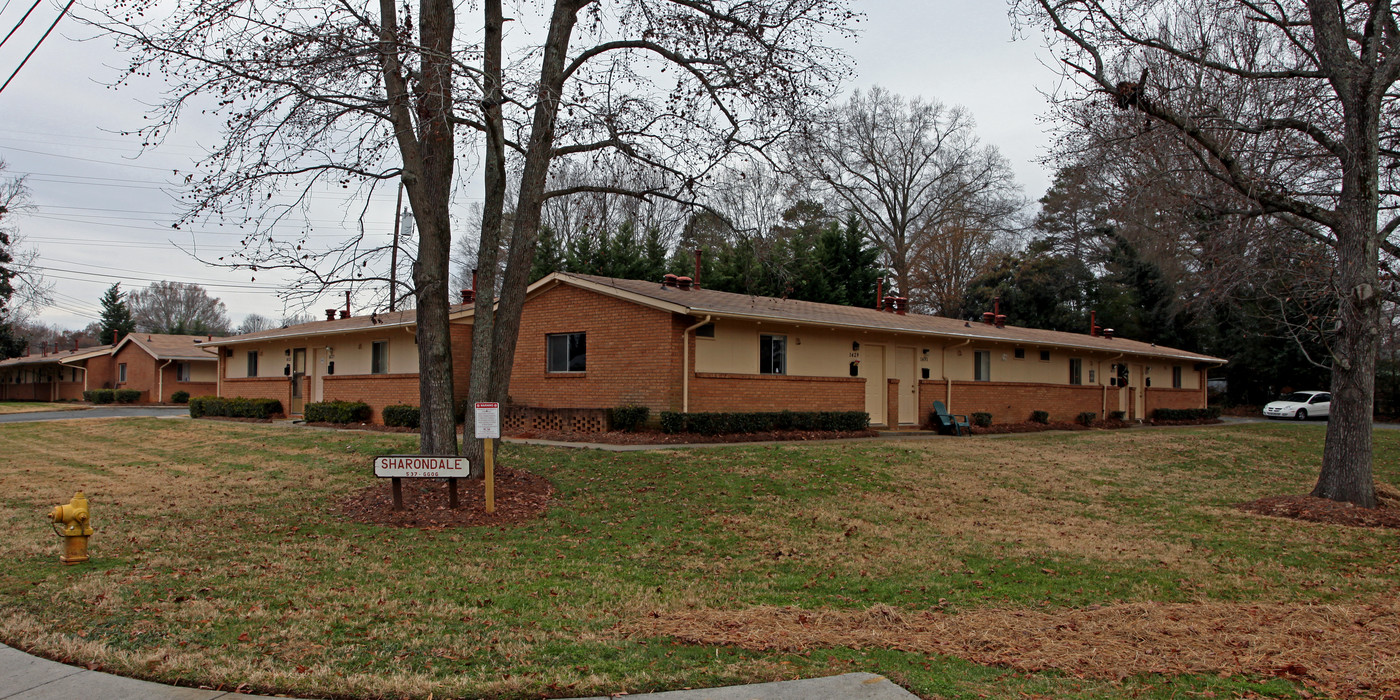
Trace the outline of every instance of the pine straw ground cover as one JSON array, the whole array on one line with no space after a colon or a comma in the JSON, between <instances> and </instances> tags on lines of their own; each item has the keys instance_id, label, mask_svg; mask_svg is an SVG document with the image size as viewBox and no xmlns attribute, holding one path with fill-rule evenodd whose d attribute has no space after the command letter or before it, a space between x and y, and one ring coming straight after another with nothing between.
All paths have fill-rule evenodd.
<instances>
[{"instance_id":1,"label":"pine straw ground cover","mask_svg":"<svg viewBox=\"0 0 1400 700\"><path fill-rule=\"evenodd\" d=\"M474 527L409 527L354 522L339 505L372 485L369 457L413 450L413 435L298 431L258 424L120 419L0 426L0 639L44 656L166 682L334 698L559 697L711 686L864 670L884 674L924 697L1391 697L1400 685L1396 587L1400 549L1394 530L1344 527L1241 512L1235 504L1310 490L1324 426L1291 424L1025 435L992 440L873 442L631 453L502 446L501 465L547 478L555 491L539 517ZM96 534L88 566L63 568L44 513L81 487L92 500ZM1400 484L1400 435L1376 432L1378 479Z\"/></svg>"}]
</instances>

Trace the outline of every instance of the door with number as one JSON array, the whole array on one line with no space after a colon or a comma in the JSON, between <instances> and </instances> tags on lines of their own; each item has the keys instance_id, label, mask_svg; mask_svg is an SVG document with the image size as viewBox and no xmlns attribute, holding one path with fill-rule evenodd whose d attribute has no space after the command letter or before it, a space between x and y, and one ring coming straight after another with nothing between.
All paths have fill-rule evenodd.
<instances>
[{"instance_id":1,"label":"door with number","mask_svg":"<svg viewBox=\"0 0 1400 700\"><path fill-rule=\"evenodd\" d=\"M899 379L897 408L899 412L897 422L901 425L912 425L920 422L917 415L918 397L918 384L916 374L916 349L911 347L897 347L892 349L890 376Z\"/></svg>"},{"instance_id":2,"label":"door with number","mask_svg":"<svg viewBox=\"0 0 1400 700\"><path fill-rule=\"evenodd\" d=\"M307 352L305 348L298 348L293 350L292 357L292 364L290 377L291 383L291 414L302 415L304 411L305 399L304 392Z\"/></svg>"}]
</instances>

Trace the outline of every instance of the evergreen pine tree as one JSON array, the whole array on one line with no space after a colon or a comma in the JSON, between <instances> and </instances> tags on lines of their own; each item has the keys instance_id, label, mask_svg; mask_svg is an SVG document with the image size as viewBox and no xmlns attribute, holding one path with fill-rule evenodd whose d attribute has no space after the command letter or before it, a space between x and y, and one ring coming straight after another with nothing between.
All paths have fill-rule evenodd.
<instances>
[{"instance_id":1,"label":"evergreen pine tree","mask_svg":"<svg viewBox=\"0 0 1400 700\"><path fill-rule=\"evenodd\" d=\"M119 283L115 283L105 292L100 301L102 306L100 322L101 326L100 343L105 345L113 343L117 332L123 337L135 331L135 322L131 312L119 288Z\"/></svg>"},{"instance_id":2,"label":"evergreen pine tree","mask_svg":"<svg viewBox=\"0 0 1400 700\"><path fill-rule=\"evenodd\" d=\"M565 253L555 232L548 226L542 226L531 271L530 279L532 283L554 272L567 270Z\"/></svg>"}]
</instances>

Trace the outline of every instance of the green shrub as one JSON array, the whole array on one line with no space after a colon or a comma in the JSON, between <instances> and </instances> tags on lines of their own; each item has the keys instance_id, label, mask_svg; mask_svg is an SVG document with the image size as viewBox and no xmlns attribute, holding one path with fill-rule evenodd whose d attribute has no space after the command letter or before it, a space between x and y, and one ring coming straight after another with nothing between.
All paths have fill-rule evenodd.
<instances>
[{"instance_id":1,"label":"green shrub","mask_svg":"<svg viewBox=\"0 0 1400 700\"><path fill-rule=\"evenodd\" d=\"M1208 408L1180 409L1161 408L1152 411L1152 420L1173 421L1181 421L1219 418L1220 410L1217 406Z\"/></svg>"},{"instance_id":2,"label":"green shrub","mask_svg":"<svg viewBox=\"0 0 1400 700\"><path fill-rule=\"evenodd\" d=\"M1090 426L1097 418L1097 412L1081 412L1076 417L1076 422L1085 426Z\"/></svg>"},{"instance_id":3,"label":"green shrub","mask_svg":"<svg viewBox=\"0 0 1400 700\"><path fill-rule=\"evenodd\" d=\"M126 404L135 403L140 400L142 392L138 390L128 389L119 389L114 392L114 397L116 402Z\"/></svg>"},{"instance_id":4,"label":"green shrub","mask_svg":"<svg viewBox=\"0 0 1400 700\"><path fill-rule=\"evenodd\" d=\"M420 410L418 406L404 405L392 405L384 408L382 412L383 421L386 426L416 428L420 427Z\"/></svg>"},{"instance_id":5,"label":"green shrub","mask_svg":"<svg viewBox=\"0 0 1400 700\"><path fill-rule=\"evenodd\" d=\"M780 412L722 412L680 413L667 411L660 414L661 431L668 433L688 432L706 435L767 432L778 430L839 431L857 431L869 429L869 416L866 412L852 411L805 412L784 411Z\"/></svg>"},{"instance_id":6,"label":"green shrub","mask_svg":"<svg viewBox=\"0 0 1400 700\"><path fill-rule=\"evenodd\" d=\"M987 427L991 425L993 416L988 412L975 412L971 414L971 421L973 425L980 427Z\"/></svg>"},{"instance_id":7,"label":"green shrub","mask_svg":"<svg viewBox=\"0 0 1400 700\"><path fill-rule=\"evenodd\" d=\"M663 411L660 415L660 426L662 431L666 433L671 434L682 432L685 426L685 414L672 411Z\"/></svg>"},{"instance_id":8,"label":"green shrub","mask_svg":"<svg viewBox=\"0 0 1400 700\"><path fill-rule=\"evenodd\" d=\"M1126 418L1126 411L1113 411L1109 413L1109 419L1117 421L1124 421Z\"/></svg>"},{"instance_id":9,"label":"green shrub","mask_svg":"<svg viewBox=\"0 0 1400 700\"><path fill-rule=\"evenodd\" d=\"M303 416L307 422L324 422L344 424L368 420L371 414L371 408L365 402L337 401L306 403Z\"/></svg>"},{"instance_id":10,"label":"green shrub","mask_svg":"<svg viewBox=\"0 0 1400 700\"><path fill-rule=\"evenodd\" d=\"M609 423L612 429L633 432L648 420L650 408L633 404L629 404L614 408L609 411Z\"/></svg>"},{"instance_id":11,"label":"green shrub","mask_svg":"<svg viewBox=\"0 0 1400 700\"><path fill-rule=\"evenodd\" d=\"M277 399L259 398L225 398L213 396L193 397L189 401L190 417L197 418L206 416L217 417L241 417L263 419L268 419L283 412L282 405Z\"/></svg>"},{"instance_id":12,"label":"green shrub","mask_svg":"<svg viewBox=\"0 0 1400 700\"><path fill-rule=\"evenodd\" d=\"M191 398L188 392L181 390L172 394L171 399L172 402L178 404L187 404Z\"/></svg>"},{"instance_id":13,"label":"green shrub","mask_svg":"<svg viewBox=\"0 0 1400 700\"><path fill-rule=\"evenodd\" d=\"M115 394L114 390L108 389L102 389L98 390L88 390L83 392L83 400L96 404L111 404L115 399Z\"/></svg>"},{"instance_id":14,"label":"green shrub","mask_svg":"<svg viewBox=\"0 0 1400 700\"><path fill-rule=\"evenodd\" d=\"M1035 423L1046 424L1049 422L1049 412L1037 410L1032 412L1030 416L1030 421Z\"/></svg>"}]
</instances>

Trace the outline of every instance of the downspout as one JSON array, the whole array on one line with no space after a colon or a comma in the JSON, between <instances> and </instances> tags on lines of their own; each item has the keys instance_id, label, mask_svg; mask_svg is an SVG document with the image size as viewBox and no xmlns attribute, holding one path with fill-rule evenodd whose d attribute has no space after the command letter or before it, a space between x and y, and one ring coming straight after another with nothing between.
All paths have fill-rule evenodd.
<instances>
[{"instance_id":1,"label":"downspout","mask_svg":"<svg viewBox=\"0 0 1400 700\"><path fill-rule=\"evenodd\" d=\"M163 403L163 385L164 369L175 360L171 359L165 362L158 370L158 392L155 403Z\"/></svg>"},{"instance_id":2,"label":"downspout","mask_svg":"<svg viewBox=\"0 0 1400 700\"><path fill-rule=\"evenodd\" d=\"M951 348L960 348L969 345L972 341L971 337L962 343L954 346L944 346L942 354L941 368L942 378L945 382L945 404L948 410L952 411L951 392L951 379L947 374L946 370L947 350Z\"/></svg>"},{"instance_id":3,"label":"downspout","mask_svg":"<svg viewBox=\"0 0 1400 700\"><path fill-rule=\"evenodd\" d=\"M698 328L711 322L711 315L707 314L704 319L691 326L684 329L682 334L683 356L682 376L683 380L683 392L682 413L688 413L688 381L690 373L689 358L689 336L691 332Z\"/></svg>"},{"instance_id":4,"label":"downspout","mask_svg":"<svg viewBox=\"0 0 1400 700\"><path fill-rule=\"evenodd\" d=\"M1101 418L1108 419L1107 404L1108 385L1102 382L1102 364L1100 364L1099 379L1102 389L1102 397ZM1110 363L1123 357L1125 353L1120 353L1116 356L1108 359L1107 362Z\"/></svg>"}]
</instances>

